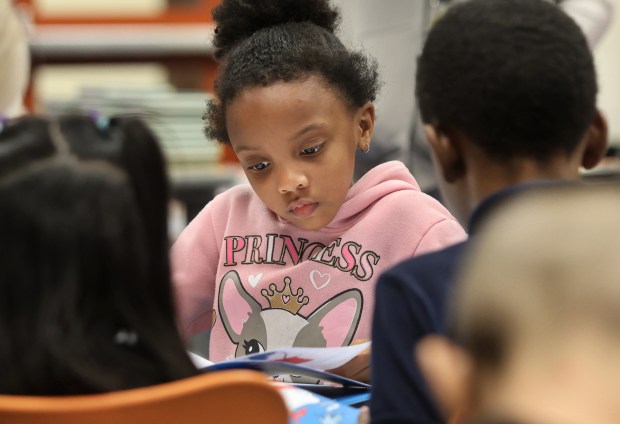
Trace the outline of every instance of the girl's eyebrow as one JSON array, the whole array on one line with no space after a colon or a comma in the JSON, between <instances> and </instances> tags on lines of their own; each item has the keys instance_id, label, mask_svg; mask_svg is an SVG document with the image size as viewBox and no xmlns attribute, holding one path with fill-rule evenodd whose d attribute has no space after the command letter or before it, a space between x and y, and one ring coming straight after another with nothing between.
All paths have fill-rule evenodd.
<instances>
[{"instance_id":1,"label":"girl's eyebrow","mask_svg":"<svg viewBox=\"0 0 620 424\"><path fill-rule=\"evenodd\" d=\"M256 148L252 147L243 146L239 146L237 149L233 148L233 149L237 155L244 151L250 151L257 150Z\"/></svg>"},{"instance_id":2,"label":"girl's eyebrow","mask_svg":"<svg viewBox=\"0 0 620 424\"><path fill-rule=\"evenodd\" d=\"M306 126L296 133L295 134L291 139L292 140L296 139L309 132L316 129L322 129L328 126L324 123L314 123Z\"/></svg>"},{"instance_id":3,"label":"girl's eyebrow","mask_svg":"<svg viewBox=\"0 0 620 424\"><path fill-rule=\"evenodd\" d=\"M292 136L291 140L297 139L307 133L314 130L321 129L327 127L327 123L313 123L304 127L299 131ZM253 147L244 146L242 145L235 149L234 150L237 155L244 151L251 151L257 149Z\"/></svg>"}]
</instances>

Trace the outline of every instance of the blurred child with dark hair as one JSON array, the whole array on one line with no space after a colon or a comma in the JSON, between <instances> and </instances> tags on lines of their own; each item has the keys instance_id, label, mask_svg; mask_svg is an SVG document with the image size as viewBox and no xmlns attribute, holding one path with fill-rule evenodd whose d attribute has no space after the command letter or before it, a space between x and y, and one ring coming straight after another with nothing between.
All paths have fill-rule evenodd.
<instances>
[{"instance_id":1,"label":"blurred child with dark hair","mask_svg":"<svg viewBox=\"0 0 620 424\"><path fill-rule=\"evenodd\" d=\"M167 192L165 171L155 138L143 124L133 119L119 118L108 122L95 122L89 117L76 116L50 120L30 116L3 123L0 136L0 239L5 246L0 257L0 333L3 341L0 351L0 362L7 365L0 380L0 394L59 395L97 393L162 383L194 375L196 371L189 359L176 329L165 248L167 244L165 229ZM147 191L145 181L153 184Z\"/></svg>"}]
</instances>

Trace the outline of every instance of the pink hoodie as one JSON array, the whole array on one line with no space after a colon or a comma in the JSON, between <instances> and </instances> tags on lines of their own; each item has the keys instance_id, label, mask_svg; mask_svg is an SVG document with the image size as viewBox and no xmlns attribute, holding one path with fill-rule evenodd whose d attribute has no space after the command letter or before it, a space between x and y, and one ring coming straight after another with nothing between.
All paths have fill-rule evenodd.
<instances>
[{"instance_id":1,"label":"pink hoodie","mask_svg":"<svg viewBox=\"0 0 620 424\"><path fill-rule=\"evenodd\" d=\"M374 299L374 285L380 272L413 255L425 253L462 241L466 236L459 224L440 203L420 191L417 182L401 162L388 162L373 169L351 187L341 208L332 222L320 231L302 230L278 217L263 204L248 185L236 186L213 199L187 227L172 248L173 277L182 329L187 334L194 334L212 327L209 359L216 361L279 347L302 346L344 346L355 339L369 339Z\"/></svg>"}]
</instances>

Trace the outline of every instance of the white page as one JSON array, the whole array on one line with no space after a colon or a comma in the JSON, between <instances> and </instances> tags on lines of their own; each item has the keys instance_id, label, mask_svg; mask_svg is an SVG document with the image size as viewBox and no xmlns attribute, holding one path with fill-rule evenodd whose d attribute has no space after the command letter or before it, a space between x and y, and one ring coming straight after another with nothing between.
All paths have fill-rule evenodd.
<instances>
[{"instance_id":1,"label":"white page","mask_svg":"<svg viewBox=\"0 0 620 424\"><path fill-rule=\"evenodd\" d=\"M232 359L233 361L254 360L262 360L270 362L277 362L288 363L307 367L322 371L334 369L345 364L371 346L371 342L365 343L343 347L321 348L306 348L302 347L292 348L283 348Z\"/></svg>"}]
</instances>

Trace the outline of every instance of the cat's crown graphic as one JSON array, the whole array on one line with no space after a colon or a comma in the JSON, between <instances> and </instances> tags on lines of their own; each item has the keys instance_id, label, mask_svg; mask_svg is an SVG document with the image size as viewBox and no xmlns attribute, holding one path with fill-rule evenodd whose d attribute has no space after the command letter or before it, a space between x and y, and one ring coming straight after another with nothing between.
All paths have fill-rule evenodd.
<instances>
[{"instance_id":1,"label":"cat's crown graphic","mask_svg":"<svg viewBox=\"0 0 620 424\"><path fill-rule=\"evenodd\" d=\"M289 277L285 277L284 282L285 283L284 288L280 291L277 290L276 284L270 283L269 290L265 289L261 290L261 294L267 299L270 305L270 309L282 309L296 315L303 306L308 304L309 300L308 296L303 296L304 292L302 288L298 288L295 293L292 293L291 286L291 280Z\"/></svg>"}]
</instances>

